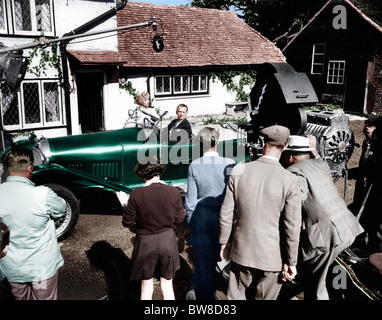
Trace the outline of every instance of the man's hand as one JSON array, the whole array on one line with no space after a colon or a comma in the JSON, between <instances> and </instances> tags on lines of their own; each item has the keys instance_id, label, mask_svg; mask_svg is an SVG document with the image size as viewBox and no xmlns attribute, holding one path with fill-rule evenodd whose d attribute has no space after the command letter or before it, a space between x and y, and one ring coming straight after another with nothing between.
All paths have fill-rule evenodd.
<instances>
[{"instance_id":1,"label":"man's hand","mask_svg":"<svg viewBox=\"0 0 382 320\"><path fill-rule=\"evenodd\" d=\"M226 244L222 244L221 246L220 255L221 260L225 259L224 258L224 251L226 247Z\"/></svg>"},{"instance_id":2,"label":"man's hand","mask_svg":"<svg viewBox=\"0 0 382 320\"><path fill-rule=\"evenodd\" d=\"M289 281L293 280L297 273L297 271L296 266L289 266L286 264L284 264L282 270L282 281Z\"/></svg>"},{"instance_id":3,"label":"man's hand","mask_svg":"<svg viewBox=\"0 0 382 320\"><path fill-rule=\"evenodd\" d=\"M311 155L312 154L314 158L318 158L316 157L320 155L319 154L317 150L317 144L316 137L313 135L308 135L310 134L306 135L309 139L309 146L310 148L314 148L315 149L311 151Z\"/></svg>"},{"instance_id":4,"label":"man's hand","mask_svg":"<svg viewBox=\"0 0 382 320\"><path fill-rule=\"evenodd\" d=\"M183 232L183 237L187 240L188 240L188 236L191 232L191 229L188 227L186 227Z\"/></svg>"},{"instance_id":5,"label":"man's hand","mask_svg":"<svg viewBox=\"0 0 382 320\"><path fill-rule=\"evenodd\" d=\"M364 133L367 139L371 139L373 132L376 128L375 126L365 126L364 129Z\"/></svg>"}]
</instances>

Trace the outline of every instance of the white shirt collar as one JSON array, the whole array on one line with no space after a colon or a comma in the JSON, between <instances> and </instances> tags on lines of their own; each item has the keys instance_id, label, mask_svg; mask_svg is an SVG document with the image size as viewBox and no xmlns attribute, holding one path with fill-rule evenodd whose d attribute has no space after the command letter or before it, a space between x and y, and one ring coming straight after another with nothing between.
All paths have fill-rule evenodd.
<instances>
[{"instance_id":1,"label":"white shirt collar","mask_svg":"<svg viewBox=\"0 0 382 320\"><path fill-rule=\"evenodd\" d=\"M264 155L261 157L271 159L276 161L278 162L280 161L276 158L272 156Z\"/></svg>"},{"instance_id":2,"label":"white shirt collar","mask_svg":"<svg viewBox=\"0 0 382 320\"><path fill-rule=\"evenodd\" d=\"M204 153L203 156L219 156L219 153L214 151L208 151Z\"/></svg>"},{"instance_id":3,"label":"white shirt collar","mask_svg":"<svg viewBox=\"0 0 382 320\"><path fill-rule=\"evenodd\" d=\"M144 186L148 186L154 183L158 183L167 184L163 181L158 179L153 178L153 179L147 181Z\"/></svg>"}]
</instances>

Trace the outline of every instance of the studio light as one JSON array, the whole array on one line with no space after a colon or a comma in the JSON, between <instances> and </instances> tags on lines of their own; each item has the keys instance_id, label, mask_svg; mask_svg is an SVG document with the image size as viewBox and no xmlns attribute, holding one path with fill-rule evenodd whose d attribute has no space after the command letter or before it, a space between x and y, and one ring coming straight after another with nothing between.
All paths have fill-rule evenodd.
<instances>
[{"instance_id":1,"label":"studio light","mask_svg":"<svg viewBox=\"0 0 382 320\"><path fill-rule=\"evenodd\" d=\"M13 52L2 54L0 57L0 80L5 81L6 84L13 89L15 89L19 87L21 81L24 79L27 68L28 63L28 59L22 56L22 51L17 52Z\"/></svg>"},{"instance_id":2,"label":"studio light","mask_svg":"<svg viewBox=\"0 0 382 320\"><path fill-rule=\"evenodd\" d=\"M164 49L164 45L163 40L161 36L157 34L157 36L156 34L152 40L153 46L154 51L159 52L160 52Z\"/></svg>"},{"instance_id":3,"label":"studio light","mask_svg":"<svg viewBox=\"0 0 382 320\"><path fill-rule=\"evenodd\" d=\"M152 27L153 29L151 33L151 41L153 45L153 48L155 52L160 52L164 49L164 45L163 41L164 31L162 23L159 17L152 17L152 22L153 20Z\"/></svg>"}]
</instances>

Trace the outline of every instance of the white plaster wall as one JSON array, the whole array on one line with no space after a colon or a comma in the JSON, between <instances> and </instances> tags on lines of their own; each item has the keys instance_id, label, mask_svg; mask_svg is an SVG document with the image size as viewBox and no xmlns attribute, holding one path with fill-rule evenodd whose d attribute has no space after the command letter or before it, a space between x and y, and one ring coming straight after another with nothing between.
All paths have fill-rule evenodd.
<instances>
[{"instance_id":1,"label":"white plaster wall","mask_svg":"<svg viewBox=\"0 0 382 320\"><path fill-rule=\"evenodd\" d=\"M122 128L123 125L128 116L128 103L129 97L126 91L120 89L118 83L111 83L104 87L104 121L106 130L118 129Z\"/></svg>"},{"instance_id":2,"label":"white plaster wall","mask_svg":"<svg viewBox=\"0 0 382 320\"><path fill-rule=\"evenodd\" d=\"M189 110L188 115L191 116L205 114L220 114L225 112L225 103L228 102L234 101L235 95L228 92L227 91L220 82L214 82L210 81L209 93L204 95L194 95L162 98L160 97L155 98L153 104L155 107L159 107L163 111L168 111L168 116L175 116L176 108L181 102L187 105Z\"/></svg>"},{"instance_id":3,"label":"white plaster wall","mask_svg":"<svg viewBox=\"0 0 382 320\"><path fill-rule=\"evenodd\" d=\"M225 112L225 104L231 102L235 101L235 94L228 92L226 88L218 80L214 81L210 80L209 85L209 93L201 95L176 96L166 97L155 97L152 93L151 98L153 99L152 104L155 108L160 108L161 112L168 111L166 118L175 117L176 108L179 104L183 103L187 105L189 109L188 115L191 116L205 114L221 114ZM138 92L147 91L146 77L143 75L139 78L128 76L127 80L131 81L132 85ZM135 108L133 98L129 96L122 98L127 101L128 107ZM154 92L154 79L153 77L149 79L151 92Z\"/></svg>"},{"instance_id":4,"label":"white plaster wall","mask_svg":"<svg viewBox=\"0 0 382 320\"><path fill-rule=\"evenodd\" d=\"M79 125L78 101L77 95L77 91L76 80L75 75L72 75L70 67L68 69L68 76L71 88L70 98L71 114L72 133L73 135L81 133L81 129Z\"/></svg>"},{"instance_id":5,"label":"white plaster wall","mask_svg":"<svg viewBox=\"0 0 382 320\"><path fill-rule=\"evenodd\" d=\"M188 116L203 115L214 114L223 114L226 110L224 104L235 101L235 94L227 92L226 88L218 81L213 82L210 79L210 90L209 94L197 96L166 97L160 98L151 96L153 106L160 109L161 113L168 111L165 119L175 118L176 107L181 103L186 104L189 108ZM128 117L128 110L136 107L133 97L124 90L119 88L118 83L113 83L105 86L104 91L105 125L106 129L108 130L121 128ZM132 85L138 92L147 91L146 75L141 75L128 78ZM153 80L150 78L151 90L149 91L153 92Z\"/></svg>"},{"instance_id":6,"label":"white plaster wall","mask_svg":"<svg viewBox=\"0 0 382 320\"><path fill-rule=\"evenodd\" d=\"M80 26L110 9L115 7L115 0L95 1L71 0L58 0L54 1L55 24L57 37L61 37L66 33ZM68 46L68 50L108 50L117 51L118 41L116 32L112 32L96 36L73 39ZM24 36L10 37L0 36L0 40L6 47L10 47L27 44L31 44L42 35L38 35L35 37ZM117 24L116 19L116 15L112 15L111 17L100 25L88 31L103 30L116 28ZM48 68L47 75L40 76L50 78L56 76L56 71ZM24 55L29 56L31 49L24 49ZM27 73L25 78L36 78L32 74ZM38 61L37 57L30 62L32 66ZM49 51L49 48L44 49Z\"/></svg>"},{"instance_id":7,"label":"white plaster wall","mask_svg":"<svg viewBox=\"0 0 382 320\"><path fill-rule=\"evenodd\" d=\"M60 37L69 32L102 14L110 9L115 7L115 0L95 1L71 0L59 0L55 1L56 35ZM117 51L117 32L111 32L90 37L80 38L72 40L68 46L68 50L110 50ZM101 24L86 32L110 29L117 27L116 15L114 15Z\"/></svg>"}]
</instances>

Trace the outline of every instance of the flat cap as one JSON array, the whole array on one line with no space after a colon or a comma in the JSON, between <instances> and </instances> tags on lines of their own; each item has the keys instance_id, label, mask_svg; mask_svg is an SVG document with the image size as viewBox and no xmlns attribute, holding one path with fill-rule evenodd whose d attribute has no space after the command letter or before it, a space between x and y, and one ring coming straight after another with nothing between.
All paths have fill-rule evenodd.
<instances>
[{"instance_id":1,"label":"flat cap","mask_svg":"<svg viewBox=\"0 0 382 320\"><path fill-rule=\"evenodd\" d=\"M290 134L290 130L286 127L278 125L273 125L263 129L260 131L260 135L264 137L267 141L273 141L279 143L286 143Z\"/></svg>"}]
</instances>

